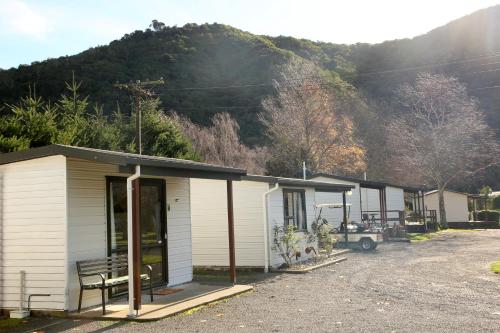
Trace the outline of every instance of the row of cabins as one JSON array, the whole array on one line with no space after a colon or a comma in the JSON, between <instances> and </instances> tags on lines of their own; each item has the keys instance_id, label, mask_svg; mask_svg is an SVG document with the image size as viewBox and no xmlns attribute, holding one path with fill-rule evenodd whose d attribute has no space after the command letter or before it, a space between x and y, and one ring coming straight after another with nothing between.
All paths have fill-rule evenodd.
<instances>
[{"instance_id":1,"label":"row of cabins","mask_svg":"<svg viewBox=\"0 0 500 333\"><path fill-rule=\"evenodd\" d=\"M347 200L351 205L350 220L361 221L368 213L379 220L396 221L391 213L405 211L405 192L413 194L412 208L424 207L422 191L387 184L321 174L311 176L308 180L249 175L244 170L189 161L59 145L53 145L0 155L0 309L11 309L19 306L20 271L25 271L25 294L50 294L32 301L32 309L71 311L77 309L80 288L76 265L77 261L127 254L132 260L131 247L141 247L142 261L153 265L152 279L155 285L176 286L193 280L193 267L228 267L235 283L235 266L267 270L282 264L282 260L272 249L272 230L275 225L293 224L302 232L309 231L317 213L314 205L322 203L342 202L342 193L349 193ZM84 293L83 308L100 304L100 295L97 291ZM340 224L342 217L339 211L323 212L335 227ZM134 223L140 225L140 237L133 238Z\"/></svg>"}]
</instances>

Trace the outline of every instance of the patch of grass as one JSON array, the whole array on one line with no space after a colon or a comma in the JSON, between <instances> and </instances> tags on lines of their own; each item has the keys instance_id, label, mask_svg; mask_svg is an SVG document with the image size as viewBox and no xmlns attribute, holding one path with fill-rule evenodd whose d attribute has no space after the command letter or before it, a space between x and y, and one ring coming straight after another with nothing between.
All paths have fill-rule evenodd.
<instances>
[{"instance_id":1,"label":"patch of grass","mask_svg":"<svg viewBox=\"0 0 500 333\"><path fill-rule=\"evenodd\" d=\"M25 322L26 322L26 319L8 318L0 318L0 332L7 332L7 329L11 329L19 326Z\"/></svg>"},{"instance_id":2,"label":"patch of grass","mask_svg":"<svg viewBox=\"0 0 500 333\"><path fill-rule=\"evenodd\" d=\"M426 241L436 237L442 234L448 233L461 232L475 232L478 230L468 229L458 229L448 228L450 229L445 229L437 231L438 232L418 233L409 233L407 234L407 238L412 242L417 242Z\"/></svg>"},{"instance_id":3,"label":"patch of grass","mask_svg":"<svg viewBox=\"0 0 500 333\"><path fill-rule=\"evenodd\" d=\"M498 262L494 262L490 265L490 269L493 273L500 274L500 261L496 261Z\"/></svg>"}]
</instances>

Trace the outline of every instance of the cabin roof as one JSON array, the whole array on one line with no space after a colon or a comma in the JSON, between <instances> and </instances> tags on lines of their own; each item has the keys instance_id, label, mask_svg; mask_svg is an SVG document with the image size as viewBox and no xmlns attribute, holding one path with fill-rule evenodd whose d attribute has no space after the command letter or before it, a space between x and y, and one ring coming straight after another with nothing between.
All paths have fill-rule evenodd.
<instances>
[{"instance_id":1,"label":"cabin roof","mask_svg":"<svg viewBox=\"0 0 500 333\"><path fill-rule=\"evenodd\" d=\"M308 179L313 179L316 177L323 177L340 180L347 181L360 184L361 187L378 189L382 189L386 187L393 187L402 189L407 191L412 192L424 191L425 189L421 188L402 185L385 182L368 180L365 180L353 177L344 176L340 176L324 173L316 173L308 177Z\"/></svg>"},{"instance_id":2,"label":"cabin roof","mask_svg":"<svg viewBox=\"0 0 500 333\"><path fill-rule=\"evenodd\" d=\"M55 144L22 151L0 154L0 165L44 157L60 155L72 158L76 158L91 161L116 165L120 166L120 171L126 173L133 172L134 165L140 165L143 173L151 175L178 176L207 178L224 179L237 179L246 174L246 170L180 159L164 157L144 155L82 147Z\"/></svg>"},{"instance_id":3,"label":"cabin roof","mask_svg":"<svg viewBox=\"0 0 500 333\"><path fill-rule=\"evenodd\" d=\"M277 184L285 186L291 186L309 188L313 188L319 192L339 192L348 191L354 188L354 185L342 184L336 184L327 182L323 182L311 180L306 180L295 178L276 177L272 176L252 175L247 175L241 178L244 180L266 182L270 184Z\"/></svg>"}]
</instances>

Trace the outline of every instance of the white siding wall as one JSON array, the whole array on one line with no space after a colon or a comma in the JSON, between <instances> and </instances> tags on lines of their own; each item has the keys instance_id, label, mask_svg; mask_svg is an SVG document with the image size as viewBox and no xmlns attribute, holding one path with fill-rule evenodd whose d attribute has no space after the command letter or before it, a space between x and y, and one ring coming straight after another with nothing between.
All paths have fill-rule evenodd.
<instances>
[{"instance_id":1,"label":"white siding wall","mask_svg":"<svg viewBox=\"0 0 500 333\"><path fill-rule=\"evenodd\" d=\"M467 196L463 194L446 191L445 190L444 197L447 222L468 222L468 207ZM436 210L438 222L440 219L439 209L438 192L433 193L425 195L425 204L428 210Z\"/></svg>"},{"instance_id":2,"label":"white siding wall","mask_svg":"<svg viewBox=\"0 0 500 333\"><path fill-rule=\"evenodd\" d=\"M68 310L77 310L79 291L79 285L76 267L76 261L92 259L99 259L107 256L107 223L106 200L106 176L118 174L117 166L107 164L68 158L67 160L68 194L68 276ZM83 294L82 308L100 304L100 290L86 290Z\"/></svg>"},{"instance_id":3,"label":"white siding wall","mask_svg":"<svg viewBox=\"0 0 500 333\"><path fill-rule=\"evenodd\" d=\"M26 270L26 294L39 293L51 294L51 296L34 298L31 306L35 309L52 309L61 310L65 309L66 261L66 245L67 241L66 220L66 162L64 156L53 156L8 164L0 166L0 308L11 308L19 306L19 270Z\"/></svg>"},{"instance_id":4,"label":"white siding wall","mask_svg":"<svg viewBox=\"0 0 500 333\"><path fill-rule=\"evenodd\" d=\"M190 193L191 197L192 230L193 244L192 256L194 266L229 266L227 211L227 204L226 181L220 180L198 179L191 179L190 183L191 187ZM234 228L238 231L238 226Z\"/></svg>"},{"instance_id":5,"label":"white siding wall","mask_svg":"<svg viewBox=\"0 0 500 333\"><path fill-rule=\"evenodd\" d=\"M265 262L264 253L264 225L263 216L264 212L263 201L263 194L269 190L269 184L262 182L243 181L233 182L233 190L235 229L235 241L236 263L241 266L258 267L263 267Z\"/></svg>"},{"instance_id":6,"label":"white siding wall","mask_svg":"<svg viewBox=\"0 0 500 333\"><path fill-rule=\"evenodd\" d=\"M182 178L166 177L167 189L166 193L167 201L167 212L168 254L168 264L169 284L170 286L188 282L192 280L192 244L191 227L190 204L190 180L187 178Z\"/></svg>"},{"instance_id":7,"label":"white siding wall","mask_svg":"<svg viewBox=\"0 0 500 333\"><path fill-rule=\"evenodd\" d=\"M352 196L346 196L346 203L351 204L350 213L350 221L360 222L361 220L360 195L359 184L347 181L335 179L328 177L316 177L312 180L318 181L341 184L354 185L355 187L352 191ZM327 209L322 209L322 216L326 218L332 227L340 227L340 223L342 222L343 214L342 209ZM342 194L338 193L316 192L316 204L327 203L342 203Z\"/></svg>"},{"instance_id":8,"label":"white siding wall","mask_svg":"<svg viewBox=\"0 0 500 333\"><path fill-rule=\"evenodd\" d=\"M106 176L128 176L118 174L117 166L75 159L68 159L68 241L68 271L69 275L68 288L68 307L70 311L76 309L78 304L79 284L76 269L76 261L101 258L107 256L107 222L106 199ZM189 207L189 180L184 178L173 178L167 177L167 221L168 245L169 284L173 285L187 282L192 280L191 252L191 237ZM83 307L100 304L99 290L91 291L86 290L83 295Z\"/></svg>"},{"instance_id":9,"label":"white siding wall","mask_svg":"<svg viewBox=\"0 0 500 333\"><path fill-rule=\"evenodd\" d=\"M362 211L380 211L380 201L379 190L377 189L365 188L361 188L360 193L361 191L361 206Z\"/></svg>"},{"instance_id":10,"label":"white siding wall","mask_svg":"<svg viewBox=\"0 0 500 333\"><path fill-rule=\"evenodd\" d=\"M387 188L386 186L386 194L387 210L395 210L404 211L405 207L404 198L404 190L399 188L393 187L388 186Z\"/></svg>"},{"instance_id":11,"label":"white siding wall","mask_svg":"<svg viewBox=\"0 0 500 333\"><path fill-rule=\"evenodd\" d=\"M191 179L191 198L193 245L193 265L198 266L229 266L229 261L227 219L227 198L226 181L219 180ZM235 233L235 254L237 266L252 267L262 267L264 263L263 213L262 196L269 188L268 184L263 182L243 181L234 181L233 186L233 198Z\"/></svg>"},{"instance_id":12,"label":"white siding wall","mask_svg":"<svg viewBox=\"0 0 500 333\"><path fill-rule=\"evenodd\" d=\"M284 208L283 191L281 187L279 190L272 192L269 196L269 239L270 247L269 251L270 255L270 262L271 266L276 267L280 266L284 261L277 252L272 250L273 232L274 225L284 226ZM305 189L306 213L308 231L311 231L311 225L314 221L315 215L315 189ZM305 234L301 232L297 232L302 239L299 245L300 250L302 253L302 257L298 260L305 260L309 257L304 253L303 249L308 246L305 240ZM313 245L317 248L316 244Z\"/></svg>"},{"instance_id":13,"label":"white siding wall","mask_svg":"<svg viewBox=\"0 0 500 333\"><path fill-rule=\"evenodd\" d=\"M387 186L386 189L386 203L388 212L387 216L389 220L388 223L390 225L399 224L399 221L396 220L399 219L399 213L394 211L405 211L404 194L404 190L399 188Z\"/></svg>"}]
</instances>

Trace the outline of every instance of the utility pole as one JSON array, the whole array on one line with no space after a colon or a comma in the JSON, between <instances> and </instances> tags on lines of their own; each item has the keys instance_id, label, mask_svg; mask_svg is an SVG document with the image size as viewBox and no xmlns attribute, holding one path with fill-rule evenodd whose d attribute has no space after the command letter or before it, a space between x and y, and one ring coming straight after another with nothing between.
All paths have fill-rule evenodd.
<instances>
[{"instance_id":1,"label":"utility pole","mask_svg":"<svg viewBox=\"0 0 500 333\"><path fill-rule=\"evenodd\" d=\"M127 230L129 231L127 240L128 245L129 285L129 315L133 317L134 311L136 316L141 308L141 281L140 277L141 273L142 252L141 241L141 207L140 164L136 165L136 173L127 179ZM138 155L142 154L141 123L141 98L146 97L151 97L152 93L147 88L157 85L164 84L163 79L153 81L139 81L122 84L116 83L114 87L128 91L134 98L134 104L136 112L136 151Z\"/></svg>"},{"instance_id":2,"label":"utility pole","mask_svg":"<svg viewBox=\"0 0 500 333\"><path fill-rule=\"evenodd\" d=\"M153 87L157 85L162 85L165 83L161 77L159 80L152 81L148 80L144 81L137 80L136 82L132 82L124 84L116 83L114 87L128 91L132 95L134 99L134 107L136 111L136 151L138 155L142 154L142 123L141 102L141 98L147 97L151 97L152 94L148 87Z\"/></svg>"}]
</instances>

